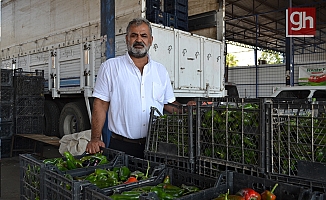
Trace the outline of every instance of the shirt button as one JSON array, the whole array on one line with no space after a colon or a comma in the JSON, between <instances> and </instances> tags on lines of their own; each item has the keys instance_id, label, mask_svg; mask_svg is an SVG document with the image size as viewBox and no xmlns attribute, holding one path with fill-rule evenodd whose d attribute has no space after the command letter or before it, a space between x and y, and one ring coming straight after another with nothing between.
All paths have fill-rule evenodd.
<instances>
[{"instance_id":1,"label":"shirt button","mask_svg":"<svg viewBox=\"0 0 326 200\"><path fill-rule=\"evenodd\" d=\"M144 96L141 97L144 98Z\"/></svg>"},{"instance_id":2,"label":"shirt button","mask_svg":"<svg viewBox=\"0 0 326 200\"><path fill-rule=\"evenodd\" d=\"M142 111L145 112L145 110Z\"/></svg>"},{"instance_id":3,"label":"shirt button","mask_svg":"<svg viewBox=\"0 0 326 200\"><path fill-rule=\"evenodd\" d=\"M142 125L145 126L145 124Z\"/></svg>"}]
</instances>

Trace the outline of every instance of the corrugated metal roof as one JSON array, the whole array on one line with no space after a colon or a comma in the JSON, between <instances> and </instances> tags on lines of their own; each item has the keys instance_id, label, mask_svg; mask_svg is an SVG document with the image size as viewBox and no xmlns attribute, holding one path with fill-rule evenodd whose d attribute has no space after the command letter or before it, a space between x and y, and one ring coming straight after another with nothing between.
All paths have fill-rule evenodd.
<instances>
[{"instance_id":1,"label":"corrugated metal roof","mask_svg":"<svg viewBox=\"0 0 326 200\"><path fill-rule=\"evenodd\" d=\"M313 45L318 49L326 49L322 46L326 41L326 0L292 0L292 6L290 4L288 0L225 0L225 6L226 14L225 12L226 29L225 33L226 40L238 42L265 49L271 49L276 51L285 52L286 40L286 9L290 7L315 7L316 9L316 37L293 38L293 44L296 46L295 51L300 51L300 47L304 49L308 45Z\"/></svg>"}]
</instances>

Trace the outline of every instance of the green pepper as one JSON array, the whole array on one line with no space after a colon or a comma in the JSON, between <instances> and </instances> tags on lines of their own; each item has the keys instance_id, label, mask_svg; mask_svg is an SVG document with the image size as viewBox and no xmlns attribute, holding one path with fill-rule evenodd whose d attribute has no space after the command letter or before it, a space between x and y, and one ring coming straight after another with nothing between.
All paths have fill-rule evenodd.
<instances>
[{"instance_id":1,"label":"green pepper","mask_svg":"<svg viewBox=\"0 0 326 200\"><path fill-rule=\"evenodd\" d=\"M170 177L168 175L164 178L163 183L165 183L170 184L171 182L170 181Z\"/></svg>"},{"instance_id":2,"label":"green pepper","mask_svg":"<svg viewBox=\"0 0 326 200\"><path fill-rule=\"evenodd\" d=\"M143 178L145 175L143 172L137 170L133 172L129 175L135 177L139 180Z\"/></svg>"},{"instance_id":3,"label":"green pepper","mask_svg":"<svg viewBox=\"0 0 326 200\"><path fill-rule=\"evenodd\" d=\"M121 168L120 166L119 173L119 178L121 181L125 181L129 178L130 174L130 171L128 167L124 166L122 166Z\"/></svg>"},{"instance_id":4,"label":"green pepper","mask_svg":"<svg viewBox=\"0 0 326 200\"><path fill-rule=\"evenodd\" d=\"M84 179L90 181L92 183L96 181L97 180L97 176L96 175L92 173L92 174L89 175Z\"/></svg>"},{"instance_id":5,"label":"green pepper","mask_svg":"<svg viewBox=\"0 0 326 200\"><path fill-rule=\"evenodd\" d=\"M94 175L107 175L108 174L108 170L104 169L97 168L97 170L96 168L94 173L96 174Z\"/></svg>"},{"instance_id":6,"label":"green pepper","mask_svg":"<svg viewBox=\"0 0 326 200\"><path fill-rule=\"evenodd\" d=\"M54 165L61 171L67 171L68 170L67 165L68 164L64 161L60 162L59 162Z\"/></svg>"},{"instance_id":7,"label":"green pepper","mask_svg":"<svg viewBox=\"0 0 326 200\"><path fill-rule=\"evenodd\" d=\"M46 164L50 164L55 165L57 163L59 158L49 158L51 159L47 159L43 160L43 163Z\"/></svg>"},{"instance_id":8,"label":"green pepper","mask_svg":"<svg viewBox=\"0 0 326 200\"><path fill-rule=\"evenodd\" d=\"M93 155L95 156L94 157L100 160L99 165L103 164L107 164L108 162L107 157L101 154L102 153L97 153Z\"/></svg>"},{"instance_id":9,"label":"green pepper","mask_svg":"<svg viewBox=\"0 0 326 200\"><path fill-rule=\"evenodd\" d=\"M133 191L138 191L145 192L149 192L153 186L144 186L142 187L138 187L131 190Z\"/></svg>"},{"instance_id":10,"label":"green pepper","mask_svg":"<svg viewBox=\"0 0 326 200\"><path fill-rule=\"evenodd\" d=\"M110 196L109 197L113 200L139 200L139 196L141 195L126 195L118 194L114 194Z\"/></svg>"},{"instance_id":11,"label":"green pepper","mask_svg":"<svg viewBox=\"0 0 326 200\"><path fill-rule=\"evenodd\" d=\"M198 187L194 186L190 186L183 184L182 183L181 188L186 190L187 193L191 193L198 192L200 189Z\"/></svg>"},{"instance_id":12,"label":"green pepper","mask_svg":"<svg viewBox=\"0 0 326 200\"><path fill-rule=\"evenodd\" d=\"M76 168L76 163L75 159L71 153L67 151L63 153L65 154L64 155L66 159L67 164L67 168L70 170L72 169L76 169L77 167Z\"/></svg>"},{"instance_id":13,"label":"green pepper","mask_svg":"<svg viewBox=\"0 0 326 200\"><path fill-rule=\"evenodd\" d=\"M141 191L125 191L120 194L128 196L140 195L144 192Z\"/></svg>"},{"instance_id":14,"label":"green pepper","mask_svg":"<svg viewBox=\"0 0 326 200\"><path fill-rule=\"evenodd\" d=\"M96 179L96 181L92 183L95 185L99 188L100 188L100 189L114 186L118 184L118 180L116 179L111 178L108 178L104 179Z\"/></svg>"},{"instance_id":15,"label":"green pepper","mask_svg":"<svg viewBox=\"0 0 326 200\"><path fill-rule=\"evenodd\" d=\"M167 193L160 187L152 187L150 191L153 192L155 192L158 196L160 199L161 200L171 200L176 198L171 195Z\"/></svg>"}]
</instances>

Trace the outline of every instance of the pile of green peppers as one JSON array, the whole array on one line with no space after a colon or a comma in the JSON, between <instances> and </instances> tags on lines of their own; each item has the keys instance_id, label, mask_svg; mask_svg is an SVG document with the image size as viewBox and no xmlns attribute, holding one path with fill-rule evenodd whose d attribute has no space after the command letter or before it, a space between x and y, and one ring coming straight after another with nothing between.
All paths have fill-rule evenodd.
<instances>
[{"instance_id":1,"label":"pile of green peppers","mask_svg":"<svg viewBox=\"0 0 326 200\"><path fill-rule=\"evenodd\" d=\"M108 169L95 169L95 171L84 178L83 180L86 180L97 186L97 187L102 189L103 188L111 187L117 185L122 184L133 183L129 181L130 177L134 177L133 180L136 180L132 182L137 182L141 180L147 179L147 173L146 176L143 172L136 170L138 171L135 171L131 172L129 168L125 166L121 166L119 167L115 167L110 170Z\"/></svg>"},{"instance_id":2,"label":"pile of green peppers","mask_svg":"<svg viewBox=\"0 0 326 200\"><path fill-rule=\"evenodd\" d=\"M100 165L109 163L108 162L107 157L101 153L98 153L90 155L85 156L79 159L76 159L70 152L66 151L63 158L56 158L46 159L42 161L44 162L42 163L55 165L60 171L64 171L71 170L73 169Z\"/></svg>"},{"instance_id":3,"label":"pile of green peppers","mask_svg":"<svg viewBox=\"0 0 326 200\"><path fill-rule=\"evenodd\" d=\"M140 195L145 194L147 194L151 192L156 193L157 197L161 200L170 200L193 193L199 191L199 188L194 186L188 186L183 184L179 187L171 184L171 182L169 176L166 176L163 182L155 186L146 186L135 188L130 191L125 191L120 194L114 194L109 197L114 200L128 199L139 199Z\"/></svg>"}]
</instances>

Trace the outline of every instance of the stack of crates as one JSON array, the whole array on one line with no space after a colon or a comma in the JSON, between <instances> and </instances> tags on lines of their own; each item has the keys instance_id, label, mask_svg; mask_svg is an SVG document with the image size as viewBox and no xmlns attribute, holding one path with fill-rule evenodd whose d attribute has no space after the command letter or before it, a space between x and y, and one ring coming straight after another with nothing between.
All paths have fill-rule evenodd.
<instances>
[{"instance_id":1,"label":"stack of crates","mask_svg":"<svg viewBox=\"0 0 326 200\"><path fill-rule=\"evenodd\" d=\"M166 25L166 13L164 13L161 9L161 4L160 0L147 0L146 3L147 10L146 11L146 18L150 21L154 23L165 25Z\"/></svg>"},{"instance_id":2,"label":"stack of crates","mask_svg":"<svg viewBox=\"0 0 326 200\"><path fill-rule=\"evenodd\" d=\"M4 157L9 157L10 153L11 138L14 132L14 117L13 113L14 105L14 97L13 76L13 70L11 69L1 69L1 74L0 107L0 137L2 144L1 153L3 158Z\"/></svg>"},{"instance_id":3,"label":"stack of crates","mask_svg":"<svg viewBox=\"0 0 326 200\"><path fill-rule=\"evenodd\" d=\"M146 3L146 18L150 21L154 23L161 24L169 27L176 28L181 30L188 31L188 0L166 0L163 2L159 0L147 0ZM164 5L164 13L161 8L163 3Z\"/></svg>"},{"instance_id":4,"label":"stack of crates","mask_svg":"<svg viewBox=\"0 0 326 200\"><path fill-rule=\"evenodd\" d=\"M43 134L44 130L44 71L37 70L34 72L25 72L21 69L14 70L15 103L15 119L16 134Z\"/></svg>"},{"instance_id":5,"label":"stack of crates","mask_svg":"<svg viewBox=\"0 0 326 200\"><path fill-rule=\"evenodd\" d=\"M166 13L166 19L167 17L166 25L170 27L172 26L176 28L181 30L188 31L188 0L165 0L164 5L164 10Z\"/></svg>"}]
</instances>

